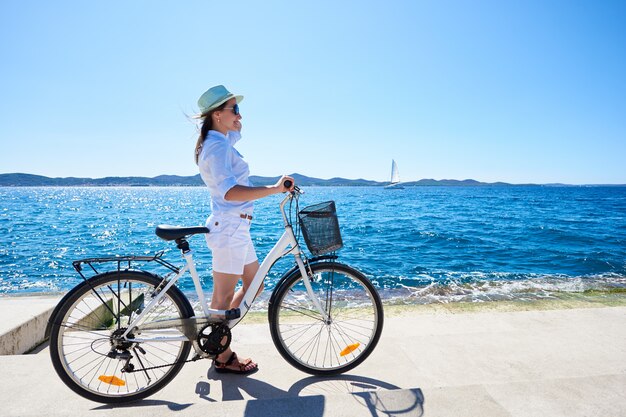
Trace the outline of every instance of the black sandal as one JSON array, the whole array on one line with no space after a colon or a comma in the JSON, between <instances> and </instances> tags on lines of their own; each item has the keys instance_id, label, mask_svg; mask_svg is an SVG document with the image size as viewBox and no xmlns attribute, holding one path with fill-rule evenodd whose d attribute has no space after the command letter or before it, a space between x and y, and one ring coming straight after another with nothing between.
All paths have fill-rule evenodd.
<instances>
[{"instance_id":1,"label":"black sandal","mask_svg":"<svg viewBox=\"0 0 626 417\"><path fill-rule=\"evenodd\" d=\"M237 355L233 351L230 357L226 362L221 362L216 359L215 358L213 362L214 366L216 372L221 373L247 374L249 374L258 371L258 365L246 370L246 368L252 361L250 358L246 359L242 362L239 362L239 369L232 369L227 367L230 366L237 360Z\"/></svg>"}]
</instances>

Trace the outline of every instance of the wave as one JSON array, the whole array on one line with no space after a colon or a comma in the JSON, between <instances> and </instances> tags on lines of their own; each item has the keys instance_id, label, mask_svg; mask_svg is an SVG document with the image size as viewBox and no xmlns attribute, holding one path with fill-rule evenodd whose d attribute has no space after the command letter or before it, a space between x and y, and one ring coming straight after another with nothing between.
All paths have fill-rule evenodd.
<instances>
[{"instance_id":1,"label":"wave","mask_svg":"<svg viewBox=\"0 0 626 417\"><path fill-rule=\"evenodd\" d=\"M402 280L398 281L398 285L389 285L381 289L381 295L386 301L394 303L414 303L421 304L463 302L477 302L511 300L519 300L524 301L558 297L563 294L587 294L592 292L607 293L626 293L626 276L612 273L577 277L553 275L525 275L502 273L484 273L462 274L450 272L445 280L430 276L431 282L424 285L407 285Z\"/></svg>"}]
</instances>

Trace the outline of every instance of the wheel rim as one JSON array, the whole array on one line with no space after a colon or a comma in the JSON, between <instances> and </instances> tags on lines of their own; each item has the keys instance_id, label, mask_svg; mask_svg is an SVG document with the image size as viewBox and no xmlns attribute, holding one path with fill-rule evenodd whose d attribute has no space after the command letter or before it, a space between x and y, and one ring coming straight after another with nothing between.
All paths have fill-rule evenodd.
<instances>
[{"instance_id":1,"label":"wheel rim","mask_svg":"<svg viewBox=\"0 0 626 417\"><path fill-rule=\"evenodd\" d=\"M82 294L72 305L62 319L57 340L57 347L63 369L75 384L95 395L107 397L120 397L136 395L155 386L172 372L172 366L167 366L146 371L122 372L123 367L138 369L165 365L179 361L185 350L185 342L149 342L141 343L115 342L114 337L121 335L129 321L148 305L154 295L154 285L135 279L125 279L120 281L119 289L117 280L112 280L96 286ZM183 317L180 306L166 293L160 303L147 314L145 322ZM147 331L137 337L146 338L164 336L163 330L159 331ZM180 332L169 330L167 336L183 336ZM132 354L132 359L127 363L126 353ZM103 300L107 302L107 306L103 306Z\"/></svg>"},{"instance_id":2,"label":"wheel rim","mask_svg":"<svg viewBox=\"0 0 626 417\"><path fill-rule=\"evenodd\" d=\"M277 322L279 342L294 360L309 369L324 371L338 370L351 365L369 351L370 345L376 342L376 333L379 323L379 310L370 289L362 282L351 274L331 268L316 270L312 287L322 306L329 316L329 320L325 321L308 297L304 284L301 279L294 281L286 291L279 303Z\"/></svg>"}]
</instances>

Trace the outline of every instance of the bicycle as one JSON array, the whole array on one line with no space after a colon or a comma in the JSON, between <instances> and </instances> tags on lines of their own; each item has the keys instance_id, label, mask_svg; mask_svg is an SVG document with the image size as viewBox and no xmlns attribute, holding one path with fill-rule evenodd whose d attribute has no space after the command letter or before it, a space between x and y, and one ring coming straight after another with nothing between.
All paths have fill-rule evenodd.
<instances>
[{"instance_id":1,"label":"bicycle","mask_svg":"<svg viewBox=\"0 0 626 417\"><path fill-rule=\"evenodd\" d=\"M284 359L299 370L315 375L331 375L346 372L359 365L371 354L379 340L383 325L383 307L376 289L361 272L337 261L335 251L343 245L333 201L322 203L299 210L300 189L295 188L279 203L285 231L265 258L238 308L220 311L209 308L192 256L188 240L192 235L210 233L206 227L157 226L155 232L162 240L175 242L186 263L180 268L164 260L162 251L153 256L125 256L85 259L72 262L83 281L65 295L52 313L45 333L50 339L50 353L54 369L68 387L85 398L102 403L120 403L138 400L150 396L172 381L186 362L214 358L229 347L231 339L231 329L240 322L250 309L262 283L276 261L292 253L296 264L281 277L268 302L268 318L273 343ZM188 271L191 275L203 314L197 316L188 299L175 284ZM297 223L313 257L308 259L300 247L291 217L295 200ZM163 276L136 268L137 263L153 262L170 270ZM100 274L96 265L117 263L117 268ZM82 271L88 267L96 274L88 278ZM192 346L196 354L188 360ZM289 217L284 211L289 201Z\"/></svg>"}]
</instances>

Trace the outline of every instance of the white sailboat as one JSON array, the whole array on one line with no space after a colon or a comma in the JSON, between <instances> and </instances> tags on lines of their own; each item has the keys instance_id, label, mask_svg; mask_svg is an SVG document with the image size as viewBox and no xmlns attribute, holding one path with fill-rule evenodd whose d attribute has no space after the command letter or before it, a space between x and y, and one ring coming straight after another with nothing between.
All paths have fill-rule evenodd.
<instances>
[{"instance_id":1,"label":"white sailboat","mask_svg":"<svg viewBox=\"0 0 626 417\"><path fill-rule=\"evenodd\" d=\"M404 189L404 188L401 184L399 176L398 167L395 161L395 160L392 159L391 179L390 184L384 187L386 189Z\"/></svg>"}]
</instances>

